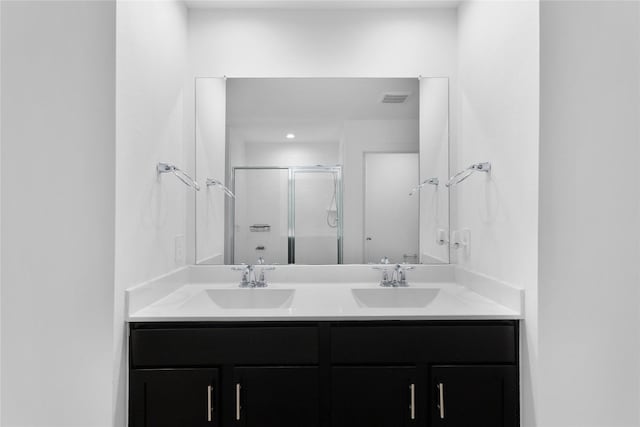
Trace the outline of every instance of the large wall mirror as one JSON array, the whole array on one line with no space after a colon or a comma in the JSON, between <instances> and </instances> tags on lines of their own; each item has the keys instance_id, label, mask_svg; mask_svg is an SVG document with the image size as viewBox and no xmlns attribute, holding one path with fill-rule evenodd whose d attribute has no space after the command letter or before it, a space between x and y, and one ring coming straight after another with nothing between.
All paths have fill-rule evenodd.
<instances>
[{"instance_id":1,"label":"large wall mirror","mask_svg":"<svg viewBox=\"0 0 640 427\"><path fill-rule=\"evenodd\" d=\"M196 176L203 188L196 195L196 259L198 264L254 264L261 258L268 264L351 264L377 263L385 257L395 263L448 263L449 197L445 184L449 175L449 92L448 78L197 78L196 83Z\"/></svg>"}]
</instances>

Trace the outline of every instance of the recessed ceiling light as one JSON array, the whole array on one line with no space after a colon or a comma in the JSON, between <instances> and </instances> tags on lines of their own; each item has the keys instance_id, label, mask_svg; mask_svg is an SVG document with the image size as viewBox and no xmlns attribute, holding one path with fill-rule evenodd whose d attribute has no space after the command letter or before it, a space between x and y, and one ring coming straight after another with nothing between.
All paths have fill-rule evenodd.
<instances>
[{"instance_id":1,"label":"recessed ceiling light","mask_svg":"<svg viewBox=\"0 0 640 427\"><path fill-rule=\"evenodd\" d=\"M286 136L287 139L294 139L296 137L295 134L291 133L287 133Z\"/></svg>"}]
</instances>

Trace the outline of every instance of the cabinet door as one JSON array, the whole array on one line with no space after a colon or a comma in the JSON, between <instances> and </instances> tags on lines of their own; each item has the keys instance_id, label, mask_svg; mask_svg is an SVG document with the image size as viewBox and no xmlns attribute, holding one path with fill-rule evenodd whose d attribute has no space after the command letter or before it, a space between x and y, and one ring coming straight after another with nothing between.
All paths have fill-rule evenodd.
<instances>
[{"instance_id":1,"label":"cabinet door","mask_svg":"<svg viewBox=\"0 0 640 427\"><path fill-rule=\"evenodd\" d=\"M320 386L319 381L319 369L315 367L243 367L234 369L234 385L235 389L233 418L235 425L245 427L315 427L319 425Z\"/></svg>"},{"instance_id":2,"label":"cabinet door","mask_svg":"<svg viewBox=\"0 0 640 427\"><path fill-rule=\"evenodd\" d=\"M426 399L425 390L421 390L416 381L416 369L407 367L334 367L332 371L331 401L332 409L332 427L352 427L356 426L377 427L395 427L424 425L425 416L421 413L421 406L417 405L418 399Z\"/></svg>"},{"instance_id":3,"label":"cabinet door","mask_svg":"<svg viewBox=\"0 0 640 427\"><path fill-rule=\"evenodd\" d=\"M130 384L129 427L174 427L178 426L201 427L211 427L218 426L218 373L217 369L155 369L151 370L132 370L130 374Z\"/></svg>"},{"instance_id":4,"label":"cabinet door","mask_svg":"<svg viewBox=\"0 0 640 427\"><path fill-rule=\"evenodd\" d=\"M431 413L432 427L517 427L519 422L518 413L518 398L517 371L515 366L433 366L431 372L432 409Z\"/></svg>"}]
</instances>

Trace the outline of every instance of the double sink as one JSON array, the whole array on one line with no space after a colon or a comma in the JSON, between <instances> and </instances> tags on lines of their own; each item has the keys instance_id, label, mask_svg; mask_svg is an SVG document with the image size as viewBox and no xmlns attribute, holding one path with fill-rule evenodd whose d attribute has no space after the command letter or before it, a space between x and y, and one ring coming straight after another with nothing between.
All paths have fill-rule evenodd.
<instances>
[{"instance_id":1,"label":"double sink","mask_svg":"<svg viewBox=\"0 0 640 427\"><path fill-rule=\"evenodd\" d=\"M377 274L368 266L282 266L266 288L239 288L237 275L226 266L197 266L128 291L129 321L136 321L299 321L403 319L474 319L521 318L522 291L497 283L475 281L473 289L456 282L450 266L416 266L408 286L384 287L379 285ZM487 295L478 293L475 289L486 291Z\"/></svg>"},{"instance_id":2,"label":"double sink","mask_svg":"<svg viewBox=\"0 0 640 427\"><path fill-rule=\"evenodd\" d=\"M228 288L226 289L208 289L204 291L205 295L217 306L222 309L236 310L241 309L287 309L293 305L296 295L296 289L262 288ZM437 288L430 288L393 287L389 288L351 288L351 296L358 306L364 308L416 308L425 307L435 299L441 290Z\"/></svg>"}]
</instances>

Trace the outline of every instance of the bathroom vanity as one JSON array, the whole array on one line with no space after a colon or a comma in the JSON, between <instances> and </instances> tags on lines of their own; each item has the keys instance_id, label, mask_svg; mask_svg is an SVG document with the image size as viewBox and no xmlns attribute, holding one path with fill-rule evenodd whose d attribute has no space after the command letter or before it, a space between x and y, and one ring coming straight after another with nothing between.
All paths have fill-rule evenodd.
<instances>
[{"instance_id":1,"label":"bathroom vanity","mask_svg":"<svg viewBox=\"0 0 640 427\"><path fill-rule=\"evenodd\" d=\"M132 323L131 328L131 379L130 400L131 426L271 426L294 427L332 426L337 427L368 426L392 427L407 426L518 426L518 342L517 321L495 321L410 321L264 322Z\"/></svg>"},{"instance_id":2,"label":"bathroom vanity","mask_svg":"<svg viewBox=\"0 0 640 427\"><path fill-rule=\"evenodd\" d=\"M482 157L458 173L449 169L449 78L199 78L195 80L196 110L194 179L174 165L158 164L158 183L177 184L173 174L195 194L193 248L195 265L129 291L129 427L439 427L515 427L519 425L519 321L522 317L522 292L486 278L471 277L450 262L470 251L470 229L450 230L449 190L463 182L488 186L492 164Z\"/></svg>"},{"instance_id":3,"label":"bathroom vanity","mask_svg":"<svg viewBox=\"0 0 640 427\"><path fill-rule=\"evenodd\" d=\"M186 282L150 304L135 302L136 298L151 300L149 294L167 288L168 284L148 284L130 294L130 368L129 421L130 427L154 426L338 427L461 426L514 427L519 425L519 385L518 320L522 314L455 282L449 273L428 275L405 288L382 288L375 282L277 282L264 289L239 289L237 282L209 283L203 276L204 267L194 269ZM339 266L343 269L370 271L370 266ZM439 266L440 272L453 270L452 266ZM221 266L216 277L225 280Z\"/></svg>"}]
</instances>

